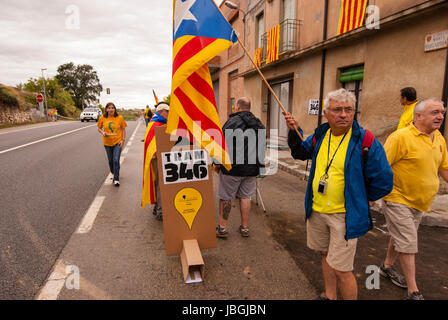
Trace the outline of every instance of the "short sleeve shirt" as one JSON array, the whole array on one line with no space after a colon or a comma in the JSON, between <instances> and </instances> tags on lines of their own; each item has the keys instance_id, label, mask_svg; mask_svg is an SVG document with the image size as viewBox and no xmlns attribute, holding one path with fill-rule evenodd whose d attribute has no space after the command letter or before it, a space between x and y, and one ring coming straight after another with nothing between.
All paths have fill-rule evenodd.
<instances>
[{"instance_id":1,"label":"short sleeve shirt","mask_svg":"<svg viewBox=\"0 0 448 320\"><path fill-rule=\"evenodd\" d=\"M393 172L394 178L394 184L392 192L384 198L384 200L403 204L423 212L429 211L430 207L439 188L439 179L438 175L440 170L448 170L448 160L446 143L441 133L436 129L433 140L426 134L421 132L412 124L405 128L396 131L389 136L384 146L385 151Z\"/></svg>"},{"instance_id":2,"label":"short sleeve shirt","mask_svg":"<svg viewBox=\"0 0 448 320\"><path fill-rule=\"evenodd\" d=\"M103 144L106 146L114 146L123 140L122 128L123 130L127 125L121 114L116 117L107 117L107 119L104 115L100 117L97 125L99 129L103 129L106 134L103 138Z\"/></svg>"}]
</instances>

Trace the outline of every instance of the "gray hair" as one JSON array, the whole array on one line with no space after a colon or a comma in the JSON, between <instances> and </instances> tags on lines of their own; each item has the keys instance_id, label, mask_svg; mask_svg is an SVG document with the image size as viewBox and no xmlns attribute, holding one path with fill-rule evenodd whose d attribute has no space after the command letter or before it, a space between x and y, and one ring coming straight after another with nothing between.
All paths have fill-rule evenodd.
<instances>
[{"instance_id":1,"label":"gray hair","mask_svg":"<svg viewBox=\"0 0 448 320\"><path fill-rule=\"evenodd\" d=\"M353 107L356 103L356 99L355 95L351 92L343 88L336 90L328 93L324 101L324 110L328 110L328 109L330 105L330 101L332 100L336 102L348 102L353 104Z\"/></svg>"},{"instance_id":2,"label":"gray hair","mask_svg":"<svg viewBox=\"0 0 448 320\"><path fill-rule=\"evenodd\" d=\"M414 108L414 119L415 121L416 113L420 113L420 114L424 112L427 102L431 101L442 104L443 107L444 105L443 101L436 97L430 97L432 98L428 98L424 99L416 104Z\"/></svg>"}]
</instances>

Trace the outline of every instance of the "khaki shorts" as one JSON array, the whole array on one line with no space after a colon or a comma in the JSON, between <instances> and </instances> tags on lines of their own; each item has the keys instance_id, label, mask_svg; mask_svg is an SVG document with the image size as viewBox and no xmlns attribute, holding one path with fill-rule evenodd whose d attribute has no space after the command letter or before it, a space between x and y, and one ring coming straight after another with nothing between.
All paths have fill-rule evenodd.
<instances>
[{"instance_id":1,"label":"khaki shorts","mask_svg":"<svg viewBox=\"0 0 448 320\"><path fill-rule=\"evenodd\" d=\"M313 211L310 218L307 221L307 246L311 249L323 252L327 252L326 260L330 267L338 271L345 272L353 271L354 260L356 249L358 239L345 239L346 232L345 213L326 214Z\"/></svg>"},{"instance_id":2,"label":"khaki shorts","mask_svg":"<svg viewBox=\"0 0 448 320\"><path fill-rule=\"evenodd\" d=\"M252 177L250 176L246 177L234 176L227 175L220 172L219 177L219 183L218 198L222 200L232 200L236 198L243 199L250 199L256 191L256 177Z\"/></svg>"},{"instance_id":3,"label":"khaki shorts","mask_svg":"<svg viewBox=\"0 0 448 320\"><path fill-rule=\"evenodd\" d=\"M414 254L418 252L418 229L422 218L423 212L403 204L385 201L383 212L387 222L388 230L392 238L395 251L403 253L407 253Z\"/></svg>"}]
</instances>

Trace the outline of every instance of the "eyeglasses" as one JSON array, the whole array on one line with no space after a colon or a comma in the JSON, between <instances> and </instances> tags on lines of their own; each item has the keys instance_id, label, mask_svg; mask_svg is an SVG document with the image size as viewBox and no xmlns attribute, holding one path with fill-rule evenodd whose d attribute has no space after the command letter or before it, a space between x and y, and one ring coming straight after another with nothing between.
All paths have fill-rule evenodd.
<instances>
[{"instance_id":1,"label":"eyeglasses","mask_svg":"<svg viewBox=\"0 0 448 320\"><path fill-rule=\"evenodd\" d=\"M341 114L343 110L346 114L352 114L354 111L354 109L350 107L346 108L338 107L334 108L329 108L329 110L336 114Z\"/></svg>"}]
</instances>

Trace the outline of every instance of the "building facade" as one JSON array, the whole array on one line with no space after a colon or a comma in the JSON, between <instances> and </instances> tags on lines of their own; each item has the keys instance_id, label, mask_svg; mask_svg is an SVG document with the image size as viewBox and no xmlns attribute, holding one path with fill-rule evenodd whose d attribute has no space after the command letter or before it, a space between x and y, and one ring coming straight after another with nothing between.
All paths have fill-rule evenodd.
<instances>
[{"instance_id":1,"label":"building facade","mask_svg":"<svg viewBox=\"0 0 448 320\"><path fill-rule=\"evenodd\" d=\"M382 142L394 130L403 110L399 101L400 89L408 86L416 88L419 99L430 97L447 97L447 47L440 41L435 45L431 44L431 38L444 37L448 31L448 0L369 0L362 27L338 35L338 29L342 0L247 0L234 2L242 11L228 9L222 4L223 12L239 34L244 34L244 44L252 56L257 48L263 47L261 70L284 107L298 118L305 135L311 134L318 124L326 121L318 109L322 98L330 91L344 87L354 92L358 99L356 117L364 128L371 130ZM287 130L280 107L243 51L236 44L220 56L220 61L212 76L217 83L219 100L218 105L221 121L225 121L231 109L232 100L244 95L251 99L253 113L262 120L268 129L273 129L271 138L278 137L278 144L286 144ZM277 61L266 64L268 31L280 25L279 56ZM448 133L445 125L445 138Z\"/></svg>"}]
</instances>

